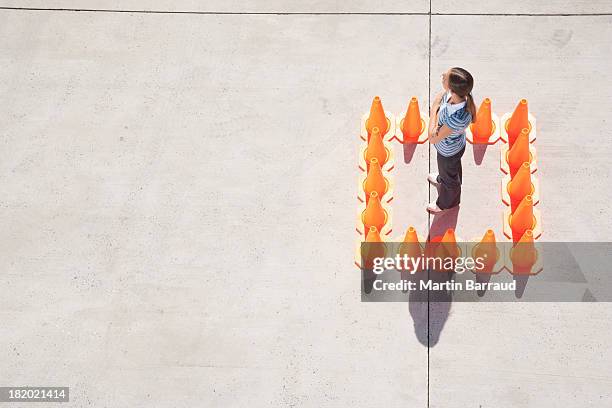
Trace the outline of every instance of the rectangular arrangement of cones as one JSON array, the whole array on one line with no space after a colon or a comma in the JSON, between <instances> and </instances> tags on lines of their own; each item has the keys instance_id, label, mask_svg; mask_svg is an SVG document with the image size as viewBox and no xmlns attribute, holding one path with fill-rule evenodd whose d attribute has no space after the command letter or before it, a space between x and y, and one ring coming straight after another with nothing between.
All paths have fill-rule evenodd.
<instances>
[{"instance_id":1,"label":"rectangular arrangement of cones","mask_svg":"<svg viewBox=\"0 0 612 408\"><path fill-rule=\"evenodd\" d=\"M501 119L491 111L491 99L485 98L478 110L476 121L466 130L466 138L473 144L494 144L501 140L500 168L504 175L501 181L501 198L504 205L503 218L503 235L512 241L512 247L496 245L496 237L492 229L488 229L483 236L464 243L458 243L454 230L450 229L441 237L433 237L426 243L424 238L419 236L413 227L409 227L405 235L391 240L393 214L391 205L394 195L394 187L392 171L395 167L393 142L421 144L428 140L428 117L420 113L417 97L412 97L403 118L395 117L391 112L384 110L379 96L373 99L370 111L362 116L358 160L359 173L357 190L358 208L356 216L357 246L355 254L355 264L361 268L361 243L402 242L399 250L410 248L411 253L422 253L437 243L443 243L445 248L456 247L456 254L470 254L475 258L483 255L487 260L484 267L474 273L495 274L507 269L512 274L534 275L543 270L535 242L542 234L541 218L537 205L540 199L538 179L532 174L537 171L536 132L536 119L528 111L527 100L522 99L514 111L504 114Z\"/></svg>"}]
</instances>

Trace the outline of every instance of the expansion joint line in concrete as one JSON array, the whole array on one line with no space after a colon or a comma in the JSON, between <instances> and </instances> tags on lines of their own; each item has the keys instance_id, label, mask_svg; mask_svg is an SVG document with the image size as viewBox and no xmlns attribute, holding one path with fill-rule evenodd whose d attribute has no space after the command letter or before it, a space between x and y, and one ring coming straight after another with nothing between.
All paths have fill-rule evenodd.
<instances>
[{"instance_id":1,"label":"expansion joint line in concrete","mask_svg":"<svg viewBox=\"0 0 612 408\"><path fill-rule=\"evenodd\" d=\"M612 12L602 13L453 13L431 12L431 3L429 12L382 12L378 13L374 12L250 12L228 11L164 10L111 9L75 8L54 8L32 7L20 7L0 6L0 10L36 11L81 12L115 13L150 14L176 14L199 15L331 15L370 15L393 16L427 16L431 19L431 16L481 16L536 17L585 17L612 16Z\"/></svg>"},{"instance_id":2,"label":"expansion joint line in concrete","mask_svg":"<svg viewBox=\"0 0 612 408\"><path fill-rule=\"evenodd\" d=\"M427 295L427 360L427 372L426 391L427 395L426 399L427 403L427 408L430 406L430 328L430 298L429 300L430 293L428 288ZM431 0L429 0L428 33L428 110L431 111L431 59L432 37L432 25ZM428 173L431 173L431 144L428 138ZM429 238L430 230L431 214L427 212L428 221L427 224L427 235ZM431 202L431 184L428 182L428 203ZM430 272L428 269L428 281Z\"/></svg>"}]
</instances>

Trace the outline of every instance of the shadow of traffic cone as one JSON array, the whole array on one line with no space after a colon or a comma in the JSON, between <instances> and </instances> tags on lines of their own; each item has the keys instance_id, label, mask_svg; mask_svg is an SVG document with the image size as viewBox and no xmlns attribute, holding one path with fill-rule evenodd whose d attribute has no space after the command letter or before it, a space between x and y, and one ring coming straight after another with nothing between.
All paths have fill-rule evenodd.
<instances>
[{"instance_id":1,"label":"shadow of traffic cone","mask_svg":"<svg viewBox=\"0 0 612 408\"><path fill-rule=\"evenodd\" d=\"M422 119L418 103L418 99L416 97L412 97L409 104L406 114L399 124L399 127L402 133L403 137L402 143L417 144L424 143L427 139L427 133L425 132L426 122Z\"/></svg>"},{"instance_id":2,"label":"shadow of traffic cone","mask_svg":"<svg viewBox=\"0 0 612 408\"><path fill-rule=\"evenodd\" d=\"M496 267L496 265L500 260L500 252L496 244L496 238L493 230L488 229L483 236L479 243L473 246L471 253L473 258L476 260L480 258L482 263L482 267L475 266L474 271L476 273L482 273L491 274L500 272L503 266Z\"/></svg>"},{"instance_id":3,"label":"shadow of traffic cone","mask_svg":"<svg viewBox=\"0 0 612 408\"><path fill-rule=\"evenodd\" d=\"M378 127L381 132L381 137L385 135L388 131L390 125L385 115L381 100L379 96L376 96L373 100L371 107L369 116L366 121L365 125L368 135L367 142L369 142L374 127Z\"/></svg>"},{"instance_id":4,"label":"shadow of traffic cone","mask_svg":"<svg viewBox=\"0 0 612 408\"><path fill-rule=\"evenodd\" d=\"M379 197L383 198L389 190L389 183L387 179L383 176L381 168L377 158L373 157L370 161L369 170L365 179L363 183L363 189L365 193L366 205L368 203L371 192L376 191Z\"/></svg>"},{"instance_id":5,"label":"shadow of traffic cone","mask_svg":"<svg viewBox=\"0 0 612 408\"><path fill-rule=\"evenodd\" d=\"M499 139L499 131L496 124L498 121L497 117L492 112L491 105L491 101L489 98L485 98L479 108L474 122L469 127L469 132L466 132L466 136L469 142L473 144L495 144Z\"/></svg>"},{"instance_id":6,"label":"shadow of traffic cone","mask_svg":"<svg viewBox=\"0 0 612 408\"><path fill-rule=\"evenodd\" d=\"M526 127L528 135L531 130L531 124L529 120L528 113L528 103L526 99L521 99L515 109L511 116L504 125L507 133L507 139L510 149L513 146L516 139L520 134Z\"/></svg>"},{"instance_id":7,"label":"shadow of traffic cone","mask_svg":"<svg viewBox=\"0 0 612 408\"><path fill-rule=\"evenodd\" d=\"M538 253L535 247L533 234L532 230L527 229L510 251L510 260L512 265L512 269L510 272L514 275L530 275L537 274L540 270L534 270L534 266L538 260Z\"/></svg>"},{"instance_id":8,"label":"shadow of traffic cone","mask_svg":"<svg viewBox=\"0 0 612 408\"><path fill-rule=\"evenodd\" d=\"M377 158L379 164L382 168L385 165L390 155L388 150L383 143L382 136L378 127L373 127L371 137L367 147L364 152L364 156L366 164L366 171L369 171L370 162L373 158Z\"/></svg>"},{"instance_id":9,"label":"shadow of traffic cone","mask_svg":"<svg viewBox=\"0 0 612 408\"><path fill-rule=\"evenodd\" d=\"M529 163L531 174L537 170L536 155L535 147L531 146L529 142L527 129L523 129L520 134L516 139L514 145L510 148L504 147L500 150L501 154L500 159L500 167L503 172L510 175L511 179L514 178L518 170L525 162Z\"/></svg>"},{"instance_id":10,"label":"shadow of traffic cone","mask_svg":"<svg viewBox=\"0 0 612 408\"><path fill-rule=\"evenodd\" d=\"M364 226L364 231L369 231L372 226L376 227L377 231L381 231L387 222L388 218L387 211L383 208L378 195L377 191L372 191L365 210L361 213L361 220Z\"/></svg>"}]
</instances>

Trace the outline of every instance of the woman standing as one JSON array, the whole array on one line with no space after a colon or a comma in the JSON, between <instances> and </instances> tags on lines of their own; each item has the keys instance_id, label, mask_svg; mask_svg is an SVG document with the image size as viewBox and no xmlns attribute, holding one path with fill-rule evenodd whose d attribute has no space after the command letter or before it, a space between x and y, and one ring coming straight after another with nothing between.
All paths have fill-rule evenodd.
<instances>
[{"instance_id":1,"label":"woman standing","mask_svg":"<svg viewBox=\"0 0 612 408\"><path fill-rule=\"evenodd\" d=\"M437 201L428 204L427 209L430 213L435 214L459 205L461 195L462 173L461 159L465 151L466 139L465 130L476 118L476 108L471 93L473 86L473 76L463 68L455 67L443 73L442 78L443 91L438 94L434 100L430 112L429 135L430 143L434 145L437 151L437 159L438 173L430 173L427 178L430 183L439 188L439 195Z\"/></svg>"}]
</instances>

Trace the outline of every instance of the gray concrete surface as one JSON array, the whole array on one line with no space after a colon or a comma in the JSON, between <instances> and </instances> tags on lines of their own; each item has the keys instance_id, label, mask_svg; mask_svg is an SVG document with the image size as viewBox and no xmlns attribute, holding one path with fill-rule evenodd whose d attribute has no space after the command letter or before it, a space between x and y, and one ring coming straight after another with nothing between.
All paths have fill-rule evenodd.
<instances>
[{"instance_id":1,"label":"gray concrete surface","mask_svg":"<svg viewBox=\"0 0 612 408\"><path fill-rule=\"evenodd\" d=\"M433 16L432 79L438 88L437 74L460 61L476 78L475 96L479 102L483 97L491 97L494 111L500 115L513 109L520 98L526 97L538 122L537 146L539 169L536 174L541 185L541 212L544 231L542 239L548 241L609 241L612 234L610 202L612 193L603 186L610 177L612 150L607 109L598 109L611 101L612 65L610 42L595 40L610 37L612 17L480 17ZM605 407L612 403L612 355L605 346L612 333L610 322L612 314L609 304L536 303L532 304L491 304L456 303L431 305L431 332L440 339L430 352L430 407L474 407ZM480 167L475 164L471 145L466 149L463 198L457 221L457 233L466 238L481 236L489 225L501 236L499 144L488 148ZM500 42L481 41L483 37L500 39ZM433 148L430 157L435 165Z\"/></svg>"},{"instance_id":2,"label":"gray concrete surface","mask_svg":"<svg viewBox=\"0 0 612 408\"><path fill-rule=\"evenodd\" d=\"M491 0L487 1L479 0L467 0L463 1L443 0L431 0L432 13L483 14L502 14L506 13L533 14L591 14L608 13L612 12L612 2L605 0L555 0L541 1L519 0L510 1L504 0Z\"/></svg>"},{"instance_id":3,"label":"gray concrete surface","mask_svg":"<svg viewBox=\"0 0 612 408\"><path fill-rule=\"evenodd\" d=\"M352 0L348 2L336 1L314 0L306 2L295 0L250 0L246 1L232 0L219 1L185 0L157 0L153 1L129 0L56 0L52 1L40 0L1 0L0 6L11 7L27 7L59 9L63 8L119 10L169 11L188 12L221 12L244 13L281 13L285 12L300 13L421 13L427 13L429 9L429 0L412 0L408 2L400 0Z\"/></svg>"},{"instance_id":4,"label":"gray concrete surface","mask_svg":"<svg viewBox=\"0 0 612 408\"><path fill-rule=\"evenodd\" d=\"M71 386L74 407L205 406L348 406L376 400L388 406L425 406L427 395L427 355L402 304L373 306L360 303L358 271L351 265L355 241L354 218L359 113L368 109L373 94L380 93L389 108L403 108L413 90L426 94L422 81L427 75L427 17L380 16L214 16L0 11L3 116L0 182L4 189L1 215L4 237L0 246L2 278L0 345L6 353L0 364L3 384L58 384Z\"/></svg>"},{"instance_id":5,"label":"gray concrete surface","mask_svg":"<svg viewBox=\"0 0 612 408\"><path fill-rule=\"evenodd\" d=\"M0 361L1 385L69 385L74 407L310 406L511 407L606 407L612 399L612 355L608 349L611 311L607 304L469 304L423 305L359 303L358 272L353 268L356 161L354 156L358 122L374 95L380 95L387 109L399 113L413 94L426 104L429 72L435 93L440 71L451 65L463 65L476 75L476 97L491 96L497 113L512 109L518 98L527 97L537 117L545 240L610 240L610 194L595 181L610 176L607 118L604 106L610 101L610 17L432 17L430 53L429 16L315 15L213 15L0 10L0 91L3 103L0 154L0 183L5 189L0 205L2 290L0 294L0 348L7 351ZM428 2L297 3L275 2L230 3L97 1L4 1L0 6L264 12L428 12ZM498 169L496 145L486 152L482 166L475 166L467 151L465 199L457 220L458 234L469 239L491 224L499 231ZM411 224L424 231L429 221L423 209L431 192L424 180L430 164L427 146L419 146L410 162L402 164L402 150L396 146L395 236ZM609 3L552 2L548 5L432 1L433 12L564 12L604 11Z\"/></svg>"}]
</instances>

